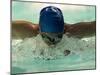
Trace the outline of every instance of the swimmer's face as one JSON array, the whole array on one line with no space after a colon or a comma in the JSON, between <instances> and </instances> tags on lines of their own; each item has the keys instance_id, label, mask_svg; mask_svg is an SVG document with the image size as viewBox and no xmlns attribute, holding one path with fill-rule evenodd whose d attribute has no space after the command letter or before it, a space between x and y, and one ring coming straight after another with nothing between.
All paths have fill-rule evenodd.
<instances>
[{"instance_id":1,"label":"swimmer's face","mask_svg":"<svg viewBox=\"0 0 100 75\"><path fill-rule=\"evenodd\" d=\"M60 42L63 36L63 33L41 33L42 38L47 45L55 45Z\"/></svg>"}]
</instances>

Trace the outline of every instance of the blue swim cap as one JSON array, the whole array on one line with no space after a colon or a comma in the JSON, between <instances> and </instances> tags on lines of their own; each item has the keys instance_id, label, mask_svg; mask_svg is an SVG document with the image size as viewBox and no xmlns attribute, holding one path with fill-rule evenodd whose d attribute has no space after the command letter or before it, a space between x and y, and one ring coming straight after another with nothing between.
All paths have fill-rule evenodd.
<instances>
[{"instance_id":1,"label":"blue swim cap","mask_svg":"<svg viewBox=\"0 0 100 75\"><path fill-rule=\"evenodd\" d=\"M43 8L40 13L40 21L39 19L40 31L43 32L52 32L57 33L65 31L64 30L64 22L63 15L60 9L56 7L52 6L48 6L48 7Z\"/></svg>"}]
</instances>

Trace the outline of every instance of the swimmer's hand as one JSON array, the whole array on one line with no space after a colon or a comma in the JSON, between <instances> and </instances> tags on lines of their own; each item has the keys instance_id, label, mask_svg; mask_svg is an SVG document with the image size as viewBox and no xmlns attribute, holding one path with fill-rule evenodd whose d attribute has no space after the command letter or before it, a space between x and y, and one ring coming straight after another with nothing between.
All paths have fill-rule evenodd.
<instances>
[{"instance_id":1,"label":"swimmer's hand","mask_svg":"<svg viewBox=\"0 0 100 75\"><path fill-rule=\"evenodd\" d=\"M92 36L96 34L96 21L91 21L93 22L83 22L72 24L66 24L65 22L65 27L64 32L67 36L72 37L79 38L88 37Z\"/></svg>"},{"instance_id":2,"label":"swimmer's hand","mask_svg":"<svg viewBox=\"0 0 100 75\"><path fill-rule=\"evenodd\" d=\"M12 31L11 30L12 34L12 39L22 39L32 37L37 35L39 30L39 25L38 24L34 24L30 22L26 21L20 21L22 20L18 21L12 21L12 26L11 24L12 29L11 27Z\"/></svg>"}]
</instances>

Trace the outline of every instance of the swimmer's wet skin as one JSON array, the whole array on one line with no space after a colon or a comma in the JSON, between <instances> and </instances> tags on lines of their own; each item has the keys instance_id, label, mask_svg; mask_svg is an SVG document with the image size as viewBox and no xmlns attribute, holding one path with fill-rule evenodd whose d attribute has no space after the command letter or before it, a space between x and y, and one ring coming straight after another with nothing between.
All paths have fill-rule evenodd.
<instances>
[{"instance_id":1,"label":"swimmer's wet skin","mask_svg":"<svg viewBox=\"0 0 100 75\"><path fill-rule=\"evenodd\" d=\"M91 21L93 22L82 22L73 24L69 24L65 23L64 26L64 34L65 34L70 37L82 38L88 36L94 35L96 32L96 21ZM12 26L12 39L22 39L35 36L39 33L39 25L38 24L34 24L30 22L26 21L13 21L12 24L11 28Z\"/></svg>"},{"instance_id":2,"label":"swimmer's wet skin","mask_svg":"<svg viewBox=\"0 0 100 75\"><path fill-rule=\"evenodd\" d=\"M30 22L26 21L16 20L18 21L12 21L12 27L11 25L12 31L12 39L22 39L32 37L37 35L39 30L39 26L36 24L34 24Z\"/></svg>"},{"instance_id":3,"label":"swimmer's wet skin","mask_svg":"<svg viewBox=\"0 0 100 75\"><path fill-rule=\"evenodd\" d=\"M96 34L96 21L93 21L89 22L81 22L73 24L66 24L65 22L65 32L67 36L72 37L79 38L90 37Z\"/></svg>"}]
</instances>

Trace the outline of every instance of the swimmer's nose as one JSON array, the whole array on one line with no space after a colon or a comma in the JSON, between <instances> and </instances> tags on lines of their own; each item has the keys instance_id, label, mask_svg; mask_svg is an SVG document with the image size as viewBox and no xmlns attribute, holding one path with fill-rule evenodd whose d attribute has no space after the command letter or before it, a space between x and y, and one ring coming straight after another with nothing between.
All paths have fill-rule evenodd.
<instances>
[{"instance_id":1,"label":"swimmer's nose","mask_svg":"<svg viewBox=\"0 0 100 75\"><path fill-rule=\"evenodd\" d=\"M53 39L50 39L50 40L53 44L55 41L54 37Z\"/></svg>"},{"instance_id":2,"label":"swimmer's nose","mask_svg":"<svg viewBox=\"0 0 100 75\"><path fill-rule=\"evenodd\" d=\"M49 39L49 40L52 44L56 44L57 43L56 39L52 38L53 39Z\"/></svg>"}]
</instances>

